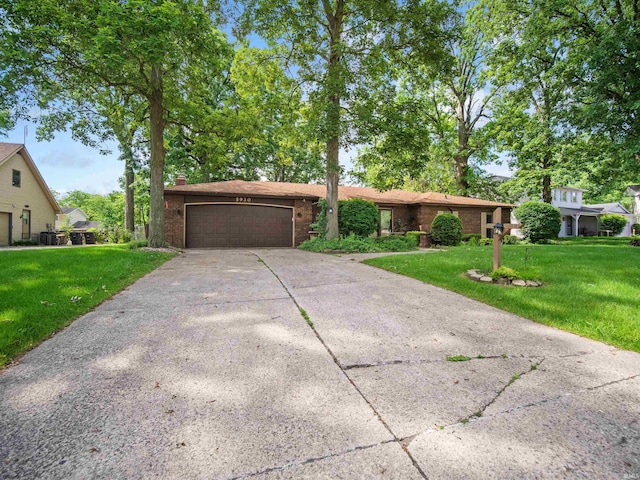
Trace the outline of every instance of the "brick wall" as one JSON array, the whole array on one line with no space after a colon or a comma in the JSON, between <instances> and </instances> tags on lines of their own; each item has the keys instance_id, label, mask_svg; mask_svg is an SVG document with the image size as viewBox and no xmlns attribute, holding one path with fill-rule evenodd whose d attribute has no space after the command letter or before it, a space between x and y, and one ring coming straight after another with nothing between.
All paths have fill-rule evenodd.
<instances>
[{"instance_id":1,"label":"brick wall","mask_svg":"<svg viewBox=\"0 0 640 480\"><path fill-rule=\"evenodd\" d=\"M306 240L310 238L309 232L311 223L315 220L313 205L313 202L308 200L295 200L294 205L295 235L295 246L299 245Z\"/></svg>"},{"instance_id":2,"label":"brick wall","mask_svg":"<svg viewBox=\"0 0 640 480\"><path fill-rule=\"evenodd\" d=\"M165 241L171 245L180 248L184 248L184 195L171 195L165 193Z\"/></svg>"},{"instance_id":3,"label":"brick wall","mask_svg":"<svg viewBox=\"0 0 640 480\"><path fill-rule=\"evenodd\" d=\"M458 216L461 220L463 225L463 234L469 234L473 233L482 234L482 212L490 213L494 211L494 207L458 207L430 206L422 205L416 208L416 217L418 226L421 225L423 230L428 232L435 216L440 212L450 213L454 212L458 212ZM502 207L502 213L503 223L508 223L511 209Z\"/></svg>"}]
</instances>

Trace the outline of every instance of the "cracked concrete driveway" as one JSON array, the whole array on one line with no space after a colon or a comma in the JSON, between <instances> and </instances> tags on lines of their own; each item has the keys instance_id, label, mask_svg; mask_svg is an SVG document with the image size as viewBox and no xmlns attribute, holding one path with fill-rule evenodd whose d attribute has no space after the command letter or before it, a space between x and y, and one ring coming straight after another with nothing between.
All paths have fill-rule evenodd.
<instances>
[{"instance_id":1,"label":"cracked concrete driveway","mask_svg":"<svg viewBox=\"0 0 640 480\"><path fill-rule=\"evenodd\" d=\"M0 478L385 478L640 478L640 355L545 327L432 286L341 258L284 249L262 250L193 250L173 259L26 355L19 364L0 373ZM445 358L456 355L474 357L468 362L449 362ZM314 327L308 326L299 309L305 310Z\"/></svg>"}]
</instances>

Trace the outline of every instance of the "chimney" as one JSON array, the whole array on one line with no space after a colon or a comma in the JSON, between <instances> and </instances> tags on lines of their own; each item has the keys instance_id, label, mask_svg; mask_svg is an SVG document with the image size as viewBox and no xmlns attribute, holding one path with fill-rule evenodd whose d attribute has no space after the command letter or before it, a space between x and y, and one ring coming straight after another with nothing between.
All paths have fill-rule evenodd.
<instances>
[{"instance_id":1,"label":"chimney","mask_svg":"<svg viewBox=\"0 0 640 480\"><path fill-rule=\"evenodd\" d=\"M176 186L187 185L187 183L186 178L184 174L179 174L176 179L175 184Z\"/></svg>"}]
</instances>

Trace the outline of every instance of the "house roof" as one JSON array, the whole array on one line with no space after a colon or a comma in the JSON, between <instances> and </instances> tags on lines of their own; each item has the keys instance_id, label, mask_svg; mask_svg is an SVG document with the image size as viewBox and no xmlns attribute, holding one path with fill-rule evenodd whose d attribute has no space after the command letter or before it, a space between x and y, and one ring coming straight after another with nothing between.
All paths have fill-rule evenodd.
<instances>
[{"instance_id":1,"label":"house roof","mask_svg":"<svg viewBox=\"0 0 640 480\"><path fill-rule=\"evenodd\" d=\"M229 196L253 196L287 198L303 198L318 199L326 197L326 186L319 184L307 184L235 180L231 181L165 187L165 193L214 195ZM511 207L512 204L490 201L473 198L450 195L435 192L421 193L399 190L381 191L366 187L338 186L338 200L344 200L354 198L360 198L372 201L378 204L412 204L464 206Z\"/></svg>"},{"instance_id":2,"label":"house roof","mask_svg":"<svg viewBox=\"0 0 640 480\"><path fill-rule=\"evenodd\" d=\"M64 214L68 214L78 209L76 208L78 207L61 207L62 213Z\"/></svg>"},{"instance_id":3,"label":"house roof","mask_svg":"<svg viewBox=\"0 0 640 480\"><path fill-rule=\"evenodd\" d=\"M101 223L96 221L76 221L72 226L74 230L83 230L91 228L97 228L97 229L101 228Z\"/></svg>"},{"instance_id":4,"label":"house roof","mask_svg":"<svg viewBox=\"0 0 640 480\"><path fill-rule=\"evenodd\" d=\"M592 216L596 216L604 212L600 209L587 207L583 206L583 207L579 209L559 207L562 215L576 215L576 214Z\"/></svg>"},{"instance_id":5,"label":"house roof","mask_svg":"<svg viewBox=\"0 0 640 480\"><path fill-rule=\"evenodd\" d=\"M623 206L619 202L614 202L615 203L591 204L587 205L583 205L583 207L591 208L600 209L602 213L622 213L629 214L630 212Z\"/></svg>"},{"instance_id":6,"label":"house roof","mask_svg":"<svg viewBox=\"0 0 640 480\"><path fill-rule=\"evenodd\" d=\"M0 142L0 165L1 165L16 154L20 154L29 168L52 207L55 213L61 213L61 210L51 191L44 180L30 155L23 144L7 143Z\"/></svg>"},{"instance_id":7,"label":"house roof","mask_svg":"<svg viewBox=\"0 0 640 480\"><path fill-rule=\"evenodd\" d=\"M640 193L640 185L630 185L626 188L632 192L636 193Z\"/></svg>"}]
</instances>

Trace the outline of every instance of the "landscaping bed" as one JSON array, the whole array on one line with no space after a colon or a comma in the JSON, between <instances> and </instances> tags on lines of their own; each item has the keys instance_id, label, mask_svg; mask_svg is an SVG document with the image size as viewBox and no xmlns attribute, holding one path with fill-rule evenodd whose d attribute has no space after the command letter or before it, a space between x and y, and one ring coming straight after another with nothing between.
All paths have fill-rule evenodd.
<instances>
[{"instance_id":1,"label":"landscaping bed","mask_svg":"<svg viewBox=\"0 0 640 480\"><path fill-rule=\"evenodd\" d=\"M637 248L628 245L629 239L592 239L594 240L568 241L555 245L502 245L502 264L516 270L521 278L540 281L544 286L540 288L520 288L473 281L467 278L466 272L471 269L490 273L492 265L492 248L467 246L453 247L436 255L389 256L367 260L365 263L408 276L460 293L471 298L544 324L556 327L623 348L640 352L640 256Z\"/></svg>"},{"instance_id":2,"label":"landscaping bed","mask_svg":"<svg viewBox=\"0 0 640 480\"><path fill-rule=\"evenodd\" d=\"M131 249L126 244L85 248L66 248L10 251L0 252L0 367L36 345L77 318L172 257L172 253Z\"/></svg>"},{"instance_id":3,"label":"landscaping bed","mask_svg":"<svg viewBox=\"0 0 640 480\"><path fill-rule=\"evenodd\" d=\"M388 252L401 252L418 250L417 241L416 237L397 235L373 238L369 237L360 237L353 235L347 237L328 240L323 238L317 237L304 242L298 248L303 250L321 253L365 253Z\"/></svg>"}]
</instances>

